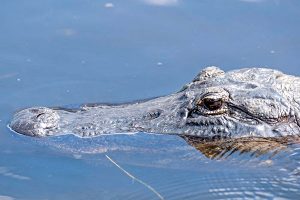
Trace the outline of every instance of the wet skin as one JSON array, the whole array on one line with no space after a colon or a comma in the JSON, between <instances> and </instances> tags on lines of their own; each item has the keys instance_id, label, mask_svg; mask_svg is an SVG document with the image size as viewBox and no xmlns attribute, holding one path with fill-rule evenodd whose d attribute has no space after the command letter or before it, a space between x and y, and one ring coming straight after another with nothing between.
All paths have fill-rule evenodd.
<instances>
[{"instance_id":1,"label":"wet skin","mask_svg":"<svg viewBox=\"0 0 300 200\"><path fill-rule=\"evenodd\" d=\"M169 95L144 101L116 105L106 104L84 105L77 109L72 110L61 108L34 107L21 110L15 114L9 126L13 130L21 134L38 137L71 134L82 137L92 137L104 134L110 134L130 132L140 132L170 134L176 134L182 136L189 136L201 138L220 139L253 137L270 138L299 135L300 115L300 78L282 73L276 70L261 68L249 68L230 71L226 73L217 67L207 67L196 76L191 83L185 85L179 92Z\"/></svg>"}]
</instances>

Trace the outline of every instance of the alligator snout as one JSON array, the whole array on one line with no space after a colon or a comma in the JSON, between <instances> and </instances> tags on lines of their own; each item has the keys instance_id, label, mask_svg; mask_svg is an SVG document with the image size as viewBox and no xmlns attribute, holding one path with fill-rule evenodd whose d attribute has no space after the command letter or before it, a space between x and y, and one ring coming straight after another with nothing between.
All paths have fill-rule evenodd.
<instances>
[{"instance_id":1,"label":"alligator snout","mask_svg":"<svg viewBox=\"0 0 300 200\"><path fill-rule=\"evenodd\" d=\"M43 136L52 135L53 132L58 129L59 116L55 110L49 108L43 107L32 107L34 108L30 108L22 110L18 112L14 115L13 119L9 125L11 129L19 133L30 136Z\"/></svg>"}]
</instances>

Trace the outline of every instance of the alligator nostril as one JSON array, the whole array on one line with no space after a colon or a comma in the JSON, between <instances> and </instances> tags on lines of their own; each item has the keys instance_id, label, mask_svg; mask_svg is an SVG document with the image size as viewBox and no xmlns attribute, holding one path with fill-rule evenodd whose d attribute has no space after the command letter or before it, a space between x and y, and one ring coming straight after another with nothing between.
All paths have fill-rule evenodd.
<instances>
[{"instance_id":1,"label":"alligator nostril","mask_svg":"<svg viewBox=\"0 0 300 200\"><path fill-rule=\"evenodd\" d=\"M41 113L36 116L37 119L46 113Z\"/></svg>"}]
</instances>

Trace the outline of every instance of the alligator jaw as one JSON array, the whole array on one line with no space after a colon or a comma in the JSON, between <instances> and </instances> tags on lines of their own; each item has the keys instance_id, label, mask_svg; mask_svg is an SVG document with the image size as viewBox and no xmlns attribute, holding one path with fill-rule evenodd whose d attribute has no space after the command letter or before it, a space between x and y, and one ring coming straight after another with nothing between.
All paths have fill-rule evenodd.
<instances>
[{"instance_id":1,"label":"alligator jaw","mask_svg":"<svg viewBox=\"0 0 300 200\"><path fill-rule=\"evenodd\" d=\"M60 135L67 134L73 134L80 137L92 137L105 134L110 134L136 132L160 132L159 124L163 122L165 118L172 118L175 122L176 112L174 109L177 106L169 103L177 99L177 94L140 102L115 105L102 104L91 106L84 106L77 110L70 110L58 108L35 107L22 110L15 114L9 126L14 131L21 134L30 136L39 137ZM168 125L162 125L162 127L174 126L170 124Z\"/></svg>"}]
</instances>

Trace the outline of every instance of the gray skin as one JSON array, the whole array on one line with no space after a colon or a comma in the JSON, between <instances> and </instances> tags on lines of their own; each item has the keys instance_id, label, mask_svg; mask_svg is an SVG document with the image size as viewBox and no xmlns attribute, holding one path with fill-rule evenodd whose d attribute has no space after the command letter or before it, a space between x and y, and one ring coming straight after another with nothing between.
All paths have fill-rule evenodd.
<instances>
[{"instance_id":1,"label":"gray skin","mask_svg":"<svg viewBox=\"0 0 300 200\"><path fill-rule=\"evenodd\" d=\"M21 110L15 114L9 126L13 130L21 134L38 137L71 134L82 137L92 137L104 134L110 134L134 132L160 133L193 136L204 138L229 138L252 137L277 137L293 135L299 135L300 123L300 78L284 74L276 70L261 68L249 68L230 71L226 73L217 67L212 66L204 69L196 76L192 82L186 85L177 93L145 101L115 105L102 104L94 105L83 105L77 110L69 110L61 108L34 107Z\"/></svg>"}]
</instances>

